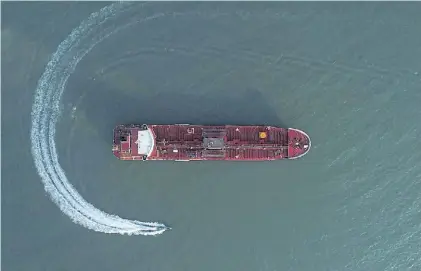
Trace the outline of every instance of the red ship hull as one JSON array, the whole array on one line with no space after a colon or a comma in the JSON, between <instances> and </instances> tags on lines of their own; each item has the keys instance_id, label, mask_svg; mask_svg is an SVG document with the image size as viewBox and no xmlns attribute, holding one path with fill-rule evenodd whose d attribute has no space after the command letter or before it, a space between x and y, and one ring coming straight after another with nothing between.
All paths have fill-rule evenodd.
<instances>
[{"instance_id":1,"label":"red ship hull","mask_svg":"<svg viewBox=\"0 0 421 271\"><path fill-rule=\"evenodd\" d=\"M311 144L309 136L304 132L297 129L268 126L237 126L233 125L219 126L210 126L179 124L169 125L135 125L119 125L114 129L113 152L116 157L122 160L166 160L183 161L218 160L245 161L259 161L289 159L295 159L303 156L310 150Z\"/></svg>"}]
</instances>

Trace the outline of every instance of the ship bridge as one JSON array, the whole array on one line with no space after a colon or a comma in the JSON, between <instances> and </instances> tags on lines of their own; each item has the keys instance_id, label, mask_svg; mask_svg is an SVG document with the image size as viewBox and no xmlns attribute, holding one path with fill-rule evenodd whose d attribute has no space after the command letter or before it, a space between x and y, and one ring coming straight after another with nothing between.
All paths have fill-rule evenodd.
<instances>
[{"instance_id":1,"label":"ship bridge","mask_svg":"<svg viewBox=\"0 0 421 271\"><path fill-rule=\"evenodd\" d=\"M137 147L137 154L140 155L145 155L149 156L152 152L154 147L154 136L151 130L147 129L148 130L138 130L137 133L137 138L135 142L134 142Z\"/></svg>"}]
</instances>

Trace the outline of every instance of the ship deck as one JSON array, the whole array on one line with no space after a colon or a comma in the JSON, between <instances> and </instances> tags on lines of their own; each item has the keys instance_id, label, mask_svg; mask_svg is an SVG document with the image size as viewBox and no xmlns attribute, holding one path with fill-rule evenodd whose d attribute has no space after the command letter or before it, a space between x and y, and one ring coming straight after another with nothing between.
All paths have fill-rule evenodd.
<instances>
[{"instance_id":1,"label":"ship deck","mask_svg":"<svg viewBox=\"0 0 421 271\"><path fill-rule=\"evenodd\" d=\"M196 160L268 160L293 159L301 157L309 151L311 143L307 134L297 129L268 126L236 126L232 125L222 126L207 126L178 124L180 125L119 125L114 131L114 140L113 151L115 156L123 160L181 160L185 161Z\"/></svg>"},{"instance_id":2,"label":"ship deck","mask_svg":"<svg viewBox=\"0 0 421 271\"><path fill-rule=\"evenodd\" d=\"M155 154L158 159L183 160L254 160L283 159L287 154L287 129L279 128L269 128L261 126L213 126L209 127L195 126L152 126L152 129L155 134L156 142L156 152ZM266 138L259 138L259 132L266 132Z\"/></svg>"},{"instance_id":3,"label":"ship deck","mask_svg":"<svg viewBox=\"0 0 421 271\"><path fill-rule=\"evenodd\" d=\"M114 154L119 158L123 160L242 160L275 160L288 158L290 149L288 145L288 129L269 126L210 126L188 125L148 125L148 129L143 130L140 125L132 125L130 126L121 126L115 130L114 137L114 143L120 142L114 146Z\"/></svg>"}]
</instances>

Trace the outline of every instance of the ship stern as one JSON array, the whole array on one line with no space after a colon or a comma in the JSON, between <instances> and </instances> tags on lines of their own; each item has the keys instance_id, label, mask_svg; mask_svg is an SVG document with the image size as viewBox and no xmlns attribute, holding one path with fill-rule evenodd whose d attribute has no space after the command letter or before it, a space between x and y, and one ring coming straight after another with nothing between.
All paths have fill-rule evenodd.
<instances>
[{"instance_id":1,"label":"ship stern","mask_svg":"<svg viewBox=\"0 0 421 271\"><path fill-rule=\"evenodd\" d=\"M112 150L113 154L116 158L124 160L124 157L129 155L130 154L131 144L131 131L124 126L122 125L118 125L120 126L115 127L113 133L113 141Z\"/></svg>"},{"instance_id":2,"label":"ship stern","mask_svg":"<svg viewBox=\"0 0 421 271\"><path fill-rule=\"evenodd\" d=\"M146 161L151 154L153 153L155 145L154 138L154 134L148 125L144 124L140 125L134 124L129 125L120 125L114 128L114 133L112 151L115 157L121 160L141 160Z\"/></svg>"}]
</instances>

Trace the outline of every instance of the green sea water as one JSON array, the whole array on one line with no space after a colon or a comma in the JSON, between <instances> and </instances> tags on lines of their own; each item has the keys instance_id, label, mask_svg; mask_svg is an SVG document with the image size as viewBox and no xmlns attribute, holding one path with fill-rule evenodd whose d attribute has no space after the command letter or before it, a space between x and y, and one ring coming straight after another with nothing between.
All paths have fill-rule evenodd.
<instances>
[{"instance_id":1,"label":"green sea water","mask_svg":"<svg viewBox=\"0 0 421 271\"><path fill-rule=\"evenodd\" d=\"M61 114L57 127L56 144L59 161L69 181L88 202L108 213L142 221L161 221L174 229L155 237L110 235L89 230L73 222L50 200L36 171L30 146L31 108L38 81L59 44L92 13L111 3L9 3L2 3L2 266L5 270L362 270L419 270L421 266L421 141L421 20L419 3L306 3L302 2L198 3L134 3L110 24L97 30L106 33L129 24L97 44L80 62L69 78L60 105ZM116 160L111 154L112 128L119 123L265 124L302 129L312 137L312 149L304 158L293 161L260 162L128 163Z\"/></svg>"}]
</instances>

